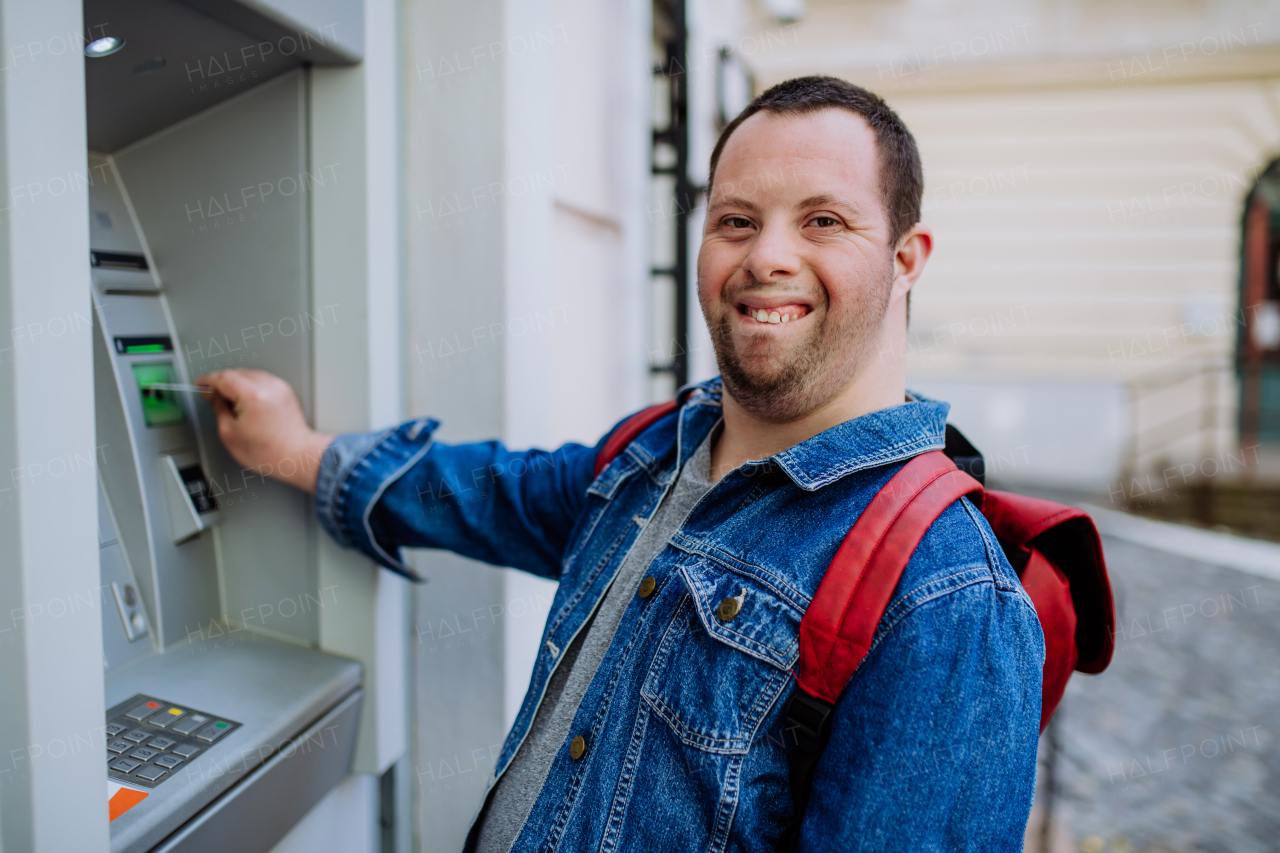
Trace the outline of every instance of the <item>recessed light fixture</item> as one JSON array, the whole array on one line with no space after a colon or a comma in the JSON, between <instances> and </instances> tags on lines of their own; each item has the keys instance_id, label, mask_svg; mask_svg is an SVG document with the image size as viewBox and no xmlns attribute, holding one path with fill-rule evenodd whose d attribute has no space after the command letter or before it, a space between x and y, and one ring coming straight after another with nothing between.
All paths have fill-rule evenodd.
<instances>
[{"instance_id":1,"label":"recessed light fixture","mask_svg":"<svg viewBox=\"0 0 1280 853\"><path fill-rule=\"evenodd\" d=\"M125 45L124 39L111 36L107 36L95 40L87 44L84 49L84 53L87 57L94 58L101 58L115 53L122 49Z\"/></svg>"}]
</instances>

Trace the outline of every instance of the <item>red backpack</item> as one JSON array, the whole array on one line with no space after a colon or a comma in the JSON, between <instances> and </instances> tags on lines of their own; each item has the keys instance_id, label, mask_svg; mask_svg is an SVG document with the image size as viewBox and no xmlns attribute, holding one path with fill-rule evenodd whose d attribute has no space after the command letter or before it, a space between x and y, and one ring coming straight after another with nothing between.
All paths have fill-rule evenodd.
<instances>
[{"instance_id":1,"label":"red backpack","mask_svg":"<svg viewBox=\"0 0 1280 853\"><path fill-rule=\"evenodd\" d=\"M844 538L800 623L797 688L784 710L785 729L793 735L795 748L787 752L794 805L793 818L776 849L789 850L797 841L816 765L829 736L834 706L870 648L879 623L911 555L935 520L955 501L966 495L983 513L1033 603L1043 631L1046 649L1040 726L1042 732L1061 699L1072 671L1099 674L1109 665L1114 647L1114 606L1099 535L1089 516L1079 509L1036 498L983 488L983 458L959 432L948 424L945 450L919 454L902 467L870 502ZM595 462L597 475L650 425L678 408L675 400L646 408L625 421L603 445Z\"/></svg>"}]
</instances>

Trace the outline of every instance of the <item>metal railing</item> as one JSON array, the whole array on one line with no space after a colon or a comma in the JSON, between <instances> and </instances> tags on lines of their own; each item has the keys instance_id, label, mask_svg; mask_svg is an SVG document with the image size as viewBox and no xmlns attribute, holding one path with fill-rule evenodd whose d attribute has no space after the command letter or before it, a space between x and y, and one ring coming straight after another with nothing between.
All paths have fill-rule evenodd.
<instances>
[{"instance_id":1,"label":"metal railing","mask_svg":"<svg viewBox=\"0 0 1280 853\"><path fill-rule=\"evenodd\" d=\"M1222 433L1234 426L1237 413L1234 363L1227 357L1212 357L1178 362L1132 379L1126 383L1130 423L1121 469L1126 482L1156 463L1158 468L1168 463L1174 450L1197 446L1202 459L1212 458L1222 452ZM1159 395L1176 398L1175 412L1152 422L1147 414Z\"/></svg>"}]
</instances>

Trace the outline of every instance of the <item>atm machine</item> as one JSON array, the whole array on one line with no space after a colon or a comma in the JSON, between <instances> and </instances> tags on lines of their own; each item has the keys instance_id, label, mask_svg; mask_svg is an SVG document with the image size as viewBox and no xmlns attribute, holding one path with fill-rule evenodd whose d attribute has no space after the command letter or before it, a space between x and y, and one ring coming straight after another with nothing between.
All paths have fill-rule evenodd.
<instances>
[{"instance_id":1,"label":"atm machine","mask_svg":"<svg viewBox=\"0 0 1280 853\"><path fill-rule=\"evenodd\" d=\"M210 408L190 387L193 377L210 368L237 366L265 367L291 380L308 406L313 337L317 326L342 322L341 305L315 305L308 256L312 199L341 178L341 164L311 163L308 68L353 61L323 31L301 32L260 16L247 4L133 0L88 1L84 12L89 34L106 40L86 50L90 264L98 473L100 575L108 605L102 611L106 713L105 776L111 801L110 846L113 853L269 850L352 769L364 694L364 670L358 660L320 650L317 613L340 602L344 588L322 588L316 569L317 532L309 500L255 471L240 469L219 444Z\"/></svg>"}]
</instances>

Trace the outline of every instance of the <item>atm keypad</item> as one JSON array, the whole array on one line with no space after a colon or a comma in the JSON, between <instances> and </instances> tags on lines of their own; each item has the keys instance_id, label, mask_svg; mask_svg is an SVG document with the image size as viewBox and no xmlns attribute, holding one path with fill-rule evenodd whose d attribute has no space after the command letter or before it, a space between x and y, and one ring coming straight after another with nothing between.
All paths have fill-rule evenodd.
<instances>
[{"instance_id":1,"label":"atm keypad","mask_svg":"<svg viewBox=\"0 0 1280 853\"><path fill-rule=\"evenodd\" d=\"M112 708L107 715L108 770L110 778L148 788L152 788L171 778L194 757L227 734L241 727L239 723L185 706L174 704L139 694Z\"/></svg>"}]
</instances>

